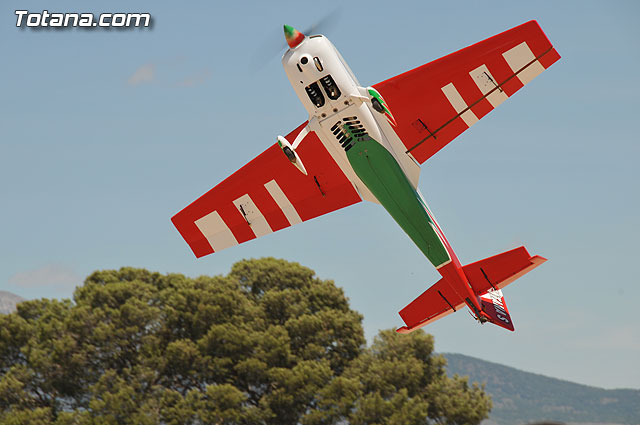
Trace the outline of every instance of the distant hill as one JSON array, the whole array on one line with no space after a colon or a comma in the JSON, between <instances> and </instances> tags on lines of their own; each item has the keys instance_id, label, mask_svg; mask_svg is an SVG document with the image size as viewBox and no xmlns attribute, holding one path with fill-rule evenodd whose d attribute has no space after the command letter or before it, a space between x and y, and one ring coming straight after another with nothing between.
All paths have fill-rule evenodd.
<instances>
[{"instance_id":1,"label":"distant hill","mask_svg":"<svg viewBox=\"0 0 640 425\"><path fill-rule=\"evenodd\" d=\"M459 354L445 353L444 356L448 362L447 370L450 375L456 374L470 377L470 381L486 382L486 390L492 397L493 407L488 424L515 425L546 421L557 421L571 423L596 424L615 424L636 425L640 424L640 390L623 389L609 390L574 383L527 372Z\"/></svg>"},{"instance_id":2,"label":"distant hill","mask_svg":"<svg viewBox=\"0 0 640 425\"><path fill-rule=\"evenodd\" d=\"M15 311L17 303L24 301L25 299L8 291L4 291L0 290L0 314L9 314Z\"/></svg>"}]
</instances>

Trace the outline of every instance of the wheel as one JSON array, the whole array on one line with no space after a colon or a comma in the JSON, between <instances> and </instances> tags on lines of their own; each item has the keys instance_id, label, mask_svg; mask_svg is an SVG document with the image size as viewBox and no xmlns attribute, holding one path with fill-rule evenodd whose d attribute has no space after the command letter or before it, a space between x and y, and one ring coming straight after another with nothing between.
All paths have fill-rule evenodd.
<instances>
[{"instance_id":1,"label":"wheel","mask_svg":"<svg viewBox=\"0 0 640 425\"><path fill-rule=\"evenodd\" d=\"M296 157L292 149L287 146L286 145L283 149L284 152L288 159L292 162L296 161Z\"/></svg>"},{"instance_id":2,"label":"wheel","mask_svg":"<svg viewBox=\"0 0 640 425\"><path fill-rule=\"evenodd\" d=\"M372 98L371 102L374 109L375 110L380 113L384 113L385 111L384 107L378 99L374 97L375 98Z\"/></svg>"}]
</instances>

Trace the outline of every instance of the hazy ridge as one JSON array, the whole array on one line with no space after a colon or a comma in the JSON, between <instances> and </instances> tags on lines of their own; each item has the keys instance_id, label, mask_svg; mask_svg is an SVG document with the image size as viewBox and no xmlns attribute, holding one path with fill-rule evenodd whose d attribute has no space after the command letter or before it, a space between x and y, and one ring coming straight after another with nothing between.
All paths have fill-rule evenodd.
<instances>
[{"instance_id":1,"label":"hazy ridge","mask_svg":"<svg viewBox=\"0 0 640 425\"><path fill-rule=\"evenodd\" d=\"M610 390L578 384L524 371L460 354L444 353L448 363L447 369L450 375L456 374L469 376L471 381L484 382L486 391L492 396L493 408L488 423L495 423L501 425L514 425L545 421L557 421L569 423L611 424L640 425L640 390L630 389L614 389Z\"/></svg>"},{"instance_id":2,"label":"hazy ridge","mask_svg":"<svg viewBox=\"0 0 640 425\"><path fill-rule=\"evenodd\" d=\"M17 295L7 291L0 290L0 314L8 314L15 311L17 303L24 301L25 299Z\"/></svg>"}]
</instances>

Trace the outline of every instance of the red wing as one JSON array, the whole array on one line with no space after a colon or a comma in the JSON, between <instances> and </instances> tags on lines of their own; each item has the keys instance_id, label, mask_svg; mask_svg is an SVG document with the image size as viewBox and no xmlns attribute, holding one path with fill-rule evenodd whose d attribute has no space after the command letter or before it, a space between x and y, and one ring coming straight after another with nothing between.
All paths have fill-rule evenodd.
<instances>
[{"instance_id":1,"label":"red wing","mask_svg":"<svg viewBox=\"0 0 640 425\"><path fill-rule=\"evenodd\" d=\"M396 132L414 158L421 163L425 161L560 58L536 21L531 21L429 63L382 82L374 86L383 97L397 124Z\"/></svg>"},{"instance_id":2,"label":"red wing","mask_svg":"<svg viewBox=\"0 0 640 425\"><path fill-rule=\"evenodd\" d=\"M246 165L172 217L172 221L198 258L236 244L244 242L361 201L353 186L314 133L310 132L296 150L304 162L308 175L303 175L288 159L276 143ZM306 124L306 122L285 137L292 142Z\"/></svg>"}]
</instances>

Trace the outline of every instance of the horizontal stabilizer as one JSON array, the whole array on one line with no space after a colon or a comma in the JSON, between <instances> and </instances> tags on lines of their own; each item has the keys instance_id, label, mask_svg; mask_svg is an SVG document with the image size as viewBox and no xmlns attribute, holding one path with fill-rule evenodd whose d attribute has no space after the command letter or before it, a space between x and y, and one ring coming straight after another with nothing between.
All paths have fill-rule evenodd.
<instances>
[{"instance_id":1,"label":"horizontal stabilizer","mask_svg":"<svg viewBox=\"0 0 640 425\"><path fill-rule=\"evenodd\" d=\"M523 246L509 251L466 265L462 269L475 294L479 296L485 313L490 316L493 323L513 331L513 325L504 301L501 289L547 260L540 256L531 256ZM465 305L464 301L443 278L437 282L399 312L406 326L399 328L397 332L408 333L460 309Z\"/></svg>"},{"instance_id":2,"label":"horizontal stabilizer","mask_svg":"<svg viewBox=\"0 0 640 425\"><path fill-rule=\"evenodd\" d=\"M528 252L525 247L521 246L512 250L463 266L463 271L477 296L485 293L491 289L501 289L508 285L520 277L546 261L546 259L540 256L531 256Z\"/></svg>"},{"instance_id":3,"label":"horizontal stabilizer","mask_svg":"<svg viewBox=\"0 0 640 425\"><path fill-rule=\"evenodd\" d=\"M424 326L464 307L464 300L458 296L448 283L444 279L440 279L437 283L433 285L418 297L399 312L400 315L407 326L398 329L397 332L404 333L408 333L420 327Z\"/></svg>"}]
</instances>

